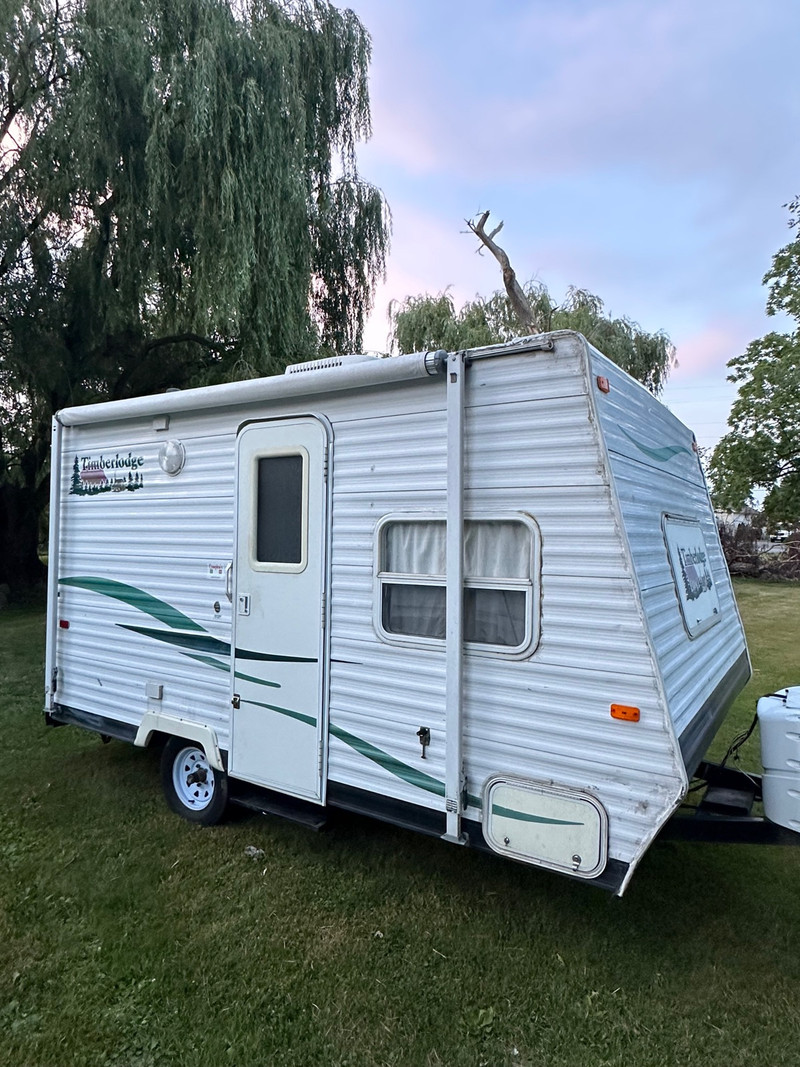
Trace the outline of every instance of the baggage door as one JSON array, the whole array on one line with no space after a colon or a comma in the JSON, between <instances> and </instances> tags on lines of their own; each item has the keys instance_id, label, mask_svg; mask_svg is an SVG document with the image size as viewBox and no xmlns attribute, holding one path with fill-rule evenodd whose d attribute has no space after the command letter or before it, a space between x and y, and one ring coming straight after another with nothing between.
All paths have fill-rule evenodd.
<instances>
[{"instance_id":1,"label":"baggage door","mask_svg":"<svg viewBox=\"0 0 800 1067\"><path fill-rule=\"evenodd\" d=\"M234 624L232 735L228 769L233 776L313 801L324 802L323 764L325 739L324 686L324 619L327 433L323 424L313 417L304 417L249 425L238 435L237 492L238 508L233 602Z\"/></svg>"}]
</instances>

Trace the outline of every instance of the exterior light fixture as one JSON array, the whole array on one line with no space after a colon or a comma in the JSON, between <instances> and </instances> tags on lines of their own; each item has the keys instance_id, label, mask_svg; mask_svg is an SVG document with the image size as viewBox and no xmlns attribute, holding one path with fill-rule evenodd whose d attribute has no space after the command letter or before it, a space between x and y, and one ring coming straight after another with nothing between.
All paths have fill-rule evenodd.
<instances>
[{"instance_id":1,"label":"exterior light fixture","mask_svg":"<svg viewBox=\"0 0 800 1067\"><path fill-rule=\"evenodd\" d=\"M173 476L179 474L184 467L186 456L184 445L179 441L175 440L171 440L166 442L160 447L158 456L160 468L166 473Z\"/></svg>"}]
</instances>

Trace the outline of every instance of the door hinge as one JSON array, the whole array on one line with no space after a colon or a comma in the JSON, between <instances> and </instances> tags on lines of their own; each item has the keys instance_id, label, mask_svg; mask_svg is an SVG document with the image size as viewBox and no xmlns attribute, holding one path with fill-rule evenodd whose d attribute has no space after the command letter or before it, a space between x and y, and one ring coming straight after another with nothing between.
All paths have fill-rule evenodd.
<instances>
[{"instance_id":1,"label":"door hinge","mask_svg":"<svg viewBox=\"0 0 800 1067\"><path fill-rule=\"evenodd\" d=\"M326 592L323 591L320 596L321 610L321 626L323 630L326 628L327 606L327 599Z\"/></svg>"},{"instance_id":2,"label":"door hinge","mask_svg":"<svg viewBox=\"0 0 800 1067\"><path fill-rule=\"evenodd\" d=\"M237 711L240 707L240 694L234 694L231 701L232 707Z\"/></svg>"},{"instance_id":3,"label":"door hinge","mask_svg":"<svg viewBox=\"0 0 800 1067\"><path fill-rule=\"evenodd\" d=\"M54 667L51 675L50 694L55 695L57 691L58 685L58 668Z\"/></svg>"}]
</instances>

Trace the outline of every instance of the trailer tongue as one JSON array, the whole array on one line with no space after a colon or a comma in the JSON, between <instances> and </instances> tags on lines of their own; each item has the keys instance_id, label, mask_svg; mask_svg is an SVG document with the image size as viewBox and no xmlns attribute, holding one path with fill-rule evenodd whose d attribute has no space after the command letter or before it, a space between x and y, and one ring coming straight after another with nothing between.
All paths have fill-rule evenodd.
<instances>
[{"instance_id":1,"label":"trailer tongue","mask_svg":"<svg viewBox=\"0 0 800 1067\"><path fill-rule=\"evenodd\" d=\"M800 688L796 685L763 697L758 701L756 718L747 733L732 743L729 756L750 736L757 722L760 726L762 775L727 767L725 759L720 765L704 761L697 767L699 802L693 807L686 806L669 822L661 834L662 838L725 843L800 845L800 701ZM752 813L757 804L762 806L763 816Z\"/></svg>"}]
</instances>

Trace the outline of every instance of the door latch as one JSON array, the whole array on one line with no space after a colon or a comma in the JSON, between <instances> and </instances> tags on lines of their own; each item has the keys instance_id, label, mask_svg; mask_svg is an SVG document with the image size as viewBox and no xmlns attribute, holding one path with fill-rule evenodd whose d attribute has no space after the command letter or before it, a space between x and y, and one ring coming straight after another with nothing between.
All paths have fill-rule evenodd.
<instances>
[{"instance_id":1,"label":"door latch","mask_svg":"<svg viewBox=\"0 0 800 1067\"><path fill-rule=\"evenodd\" d=\"M238 710L240 707L240 694L234 694L231 701L232 706L234 710Z\"/></svg>"},{"instance_id":2,"label":"door latch","mask_svg":"<svg viewBox=\"0 0 800 1067\"><path fill-rule=\"evenodd\" d=\"M416 733L418 737L422 749L421 756L422 760L426 758L426 749L430 744L431 735L430 734L430 728L426 727L420 727Z\"/></svg>"},{"instance_id":3,"label":"door latch","mask_svg":"<svg viewBox=\"0 0 800 1067\"><path fill-rule=\"evenodd\" d=\"M238 614L242 616L250 616L250 595L238 595Z\"/></svg>"}]
</instances>

